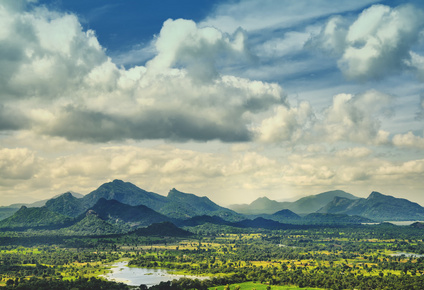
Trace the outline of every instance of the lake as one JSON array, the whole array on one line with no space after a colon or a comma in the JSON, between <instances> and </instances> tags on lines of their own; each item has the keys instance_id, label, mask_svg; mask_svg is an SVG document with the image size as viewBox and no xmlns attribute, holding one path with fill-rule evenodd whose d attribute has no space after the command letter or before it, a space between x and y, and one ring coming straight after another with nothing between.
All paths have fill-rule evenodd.
<instances>
[{"instance_id":1,"label":"lake","mask_svg":"<svg viewBox=\"0 0 424 290\"><path fill-rule=\"evenodd\" d=\"M202 280L210 277L200 277L185 275L177 275L167 271L163 269L139 268L135 267L128 267L128 261L123 261L112 265L111 273L109 273L102 276L111 281L122 282L128 285L133 286L138 286L144 284L150 287L151 286L156 285L162 282L170 281L174 279L185 278L189 278L194 279L196 278Z\"/></svg>"}]
</instances>

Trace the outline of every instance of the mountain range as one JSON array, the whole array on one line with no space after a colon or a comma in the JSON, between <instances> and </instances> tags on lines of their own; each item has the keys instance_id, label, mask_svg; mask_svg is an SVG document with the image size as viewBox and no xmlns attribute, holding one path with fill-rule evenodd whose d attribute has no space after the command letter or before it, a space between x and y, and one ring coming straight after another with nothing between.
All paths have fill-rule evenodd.
<instances>
[{"instance_id":1,"label":"mountain range","mask_svg":"<svg viewBox=\"0 0 424 290\"><path fill-rule=\"evenodd\" d=\"M180 192L174 188L165 196L143 190L131 183L119 180L115 180L102 185L97 189L84 196L79 197L73 193L68 192L46 201L39 207L22 206L18 208L12 207L2 207L2 209L15 209L11 216L0 220L0 230L7 230L44 229L59 230L59 233L84 235L85 234L112 234L128 232L136 230L142 235L143 230L137 230L155 224L172 224L182 227L195 227L206 223L219 225L273 229L282 229L302 224L356 224L392 220L424 220L424 208L417 204L404 199L397 198L372 191L368 198L360 198L340 190L330 191L312 196L304 197L294 202L279 202L262 197L247 205L234 205L229 209L218 205L205 196L201 197L194 194Z\"/></svg>"},{"instance_id":2,"label":"mountain range","mask_svg":"<svg viewBox=\"0 0 424 290\"><path fill-rule=\"evenodd\" d=\"M326 205L330 202L336 197L341 197L352 200L358 199L358 197L344 191L340 190L334 190L314 195L303 197L296 201L292 202L280 202L263 197L257 199L249 204L240 204L230 205L229 208L239 213L251 215L260 214L272 214L276 212L284 209L288 209L292 211L297 214L307 214L312 213L317 211Z\"/></svg>"}]
</instances>

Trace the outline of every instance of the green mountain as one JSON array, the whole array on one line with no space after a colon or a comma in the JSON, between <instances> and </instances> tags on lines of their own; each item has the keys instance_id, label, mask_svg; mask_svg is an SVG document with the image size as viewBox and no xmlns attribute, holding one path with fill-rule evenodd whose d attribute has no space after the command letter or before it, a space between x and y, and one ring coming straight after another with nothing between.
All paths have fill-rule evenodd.
<instances>
[{"instance_id":1,"label":"green mountain","mask_svg":"<svg viewBox=\"0 0 424 290\"><path fill-rule=\"evenodd\" d=\"M230 208L239 213L244 214L252 215L265 214L272 214L283 209L284 209L284 205L288 202L278 202L274 200L270 200L269 198L265 197L260 197L248 205L247 204L231 205Z\"/></svg>"},{"instance_id":2,"label":"green mountain","mask_svg":"<svg viewBox=\"0 0 424 290\"><path fill-rule=\"evenodd\" d=\"M91 210L87 212L85 217L76 223L69 227L63 228L59 230L59 232L68 235L101 235L116 234L122 232L119 228L114 226L103 220L93 211Z\"/></svg>"},{"instance_id":3,"label":"green mountain","mask_svg":"<svg viewBox=\"0 0 424 290\"><path fill-rule=\"evenodd\" d=\"M84 203L83 199L74 197L73 193L67 192L55 198L49 200L45 203L47 208L52 211L58 213L71 217L76 217L84 212L88 209L87 204Z\"/></svg>"},{"instance_id":4,"label":"green mountain","mask_svg":"<svg viewBox=\"0 0 424 290\"><path fill-rule=\"evenodd\" d=\"M15 207L9 206L3 206L1 207L0 208L0 221L5 219L11 216L19 210L20 209Z\"/></svg>"},{"instance_id":5,"label":"green mountain","mask_svg":"<svg viewBox=\"0 0 424 290\"><path fill-rule=\"evenodd\" d=\"M12 215L19 210L22 206L26 206L28 208L45 206L47 201L52 200L50 199L45 199L47 200L42 200L27 204L26 203L12 204L8 206L1 206L0 209L0 220L2 220ZM74 192L70 192L74 197L79 198L83 197L83 195ZM60 196L60 195L53 197L55 198Z\"/></svg>"},{"instance_id":6,"label":"green mountain","mask_svg":"<svg viewBox=\"0 0 424 290\"><path fill-rule=\"evenodd\" d=\"M132 183L115 180L113 182L105 183L95 190L81 198L74 198L71 194L67 193L48 201L46 205L49 209L55 212L72 217L77 217L84 213L95 205L100 199L111 200L115 200L122 204L133 206L138 206L143 205L157 212L170 218L179 219L187 219L195 216L204 215L215 215L230 221L236 221L242 219L240 215L229 209L219 206L206 197L200 197L193 194L183 193L173 188L166 197L152 192L148 192L139 188ZM133 209L131 209L131 215L136 216ZM138 221L132 220L132 222L137 222L143 225L141 220ZM104 209L98 213L103 216ZM157 220L155 221L164 221L163 217ZM118 210L113 214L116 216Z\"/></svg>"},{"instance_id":7,"label":"green mountain","mask_svg":"<svg viewBox=\"0 0 424 290\"><path fill-rule=\"evenodd\" d=\"M115 180L112 182L106 183L102 185L97 189L88 194L82 198L85 204L89 205L90 208L96 204L99 199L103 198L107 200L113 199L125 204L135 206L140 205L144 205L152 209L156 210L166 204L166 197L152 192L148 192L138 187L133 184L128 182L124 182L120 180Z\"/></svg>"},{"instance_id":8,"label":"green mountain","mask_svg":"<svg viewBox=\"0 0 424 290\"><path fill-rule=\"evenodd\" d=\"M393 197L376 192L372 192L367 199L362 198L353 201L351 200L339 199L335 198L333 201L318 211L321 213L332 213L353 215L357 215L377 221L396 221L419 220L424 220L424 208L418 204L405 199Z\"/></svg>"},{"instance_id":9,"label":"green mountain","mask_svg":"<svg viewBox=\"0 0 424 290\"><path fill-rule=\"evenodd\" d=\"M276 212L284 209L288 209L297 214L306 214L315 212L323 207L330 202L336 197L342 197L354 200L358 198L350 193L345 192L341 190L335 190L322 193L315 195L304 197L294 202L280 202L269 199L265 197L259 198L248 205L233 205L229 207L239 213L246 214L254 215L263 214L272 214Z\"/></svg>"},{"instance_id":10,"label":"green mountain","mask_svg":"<svg viewBox=\"0 0 424 290\"><path fill-rule=\"evenodd\" d=\"M181 221L176 225L184 227L185 226L189 227L193 227L201 225L208 223L210 224L221 225L230 225L231 223L217 216L213 216L204 215L200 216L196 216L186 220Z\"/></svg>"},{"instance_id":11,"label":"green mountain","mask_svg":"<svg viewBox=\"0 0 424 290\"><path fill-rule=\"evenodd\" d=\"M230 221L241 220L240 215L231 210L220 206L211 201L210 199L204 196L200 197L193 194L185 193L179 191L174 188L168 194L166 198L166 204L161 207L157 211L167 216L174 218L183 219L187 219L195 216L206 215L214 215Z\"/></svg>"},{"instance_id":12,"label":"green mountain","mask_svg":"<svg viewBox=\"0 0 424 290\"><path fill-rule=\"evenodd\" d=\"M0 222L0 229L13 229L17 230L30 228L51 229L63 227L68 225L72 223L72 219L70 218L52 211L45 207L33 208L27 208L26 206L22 206L18 211L11 216L1 221Z\"/></svg>"},{"instance_id":13,"label":"green mountain","mask_svg":"<svg viewBox=\"0 0 424 290\"><path fill-rule=\"evenodd\" d=\"M184 237L192 235L190 232L184 230L179 228L172 223L170 222L164 222L162 223L156 223L151 225L146 228L140 228L134 231L135 234L141 236L152 236L173 237Z\"/></svg>"},{"instance_id":14,"label":"green mountain","mask_svg":"<svg viewBox=\"0 0 424 290\"><path fill-rule=\"evenodd\" d=\"M171 219L143 205L133 206L125 204L115 200L106 200L105 198L101 198L91 209L102 219L109 222L110 224L125 225L132 227L148 226L153 223L157 223L166 221L170 221Z\"/></svg>"}]
</instances>

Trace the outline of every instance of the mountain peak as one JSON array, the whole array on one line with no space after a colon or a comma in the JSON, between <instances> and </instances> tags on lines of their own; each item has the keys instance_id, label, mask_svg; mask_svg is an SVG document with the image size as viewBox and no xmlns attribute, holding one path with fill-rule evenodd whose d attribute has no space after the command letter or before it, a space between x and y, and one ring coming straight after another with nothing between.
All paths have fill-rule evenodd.
<instances>
[{"instance_id":1,"label":"mountain peak","mask_svg":"<svg viewBox=\"0 0 424 290\"><path fill-rule=\"evenodd\" d=\"M386 197L386 195L384 195L378 192L374 191L369 195L370 196L366 199L372 199L377 198Z\"/></svg>"}]
</instances>

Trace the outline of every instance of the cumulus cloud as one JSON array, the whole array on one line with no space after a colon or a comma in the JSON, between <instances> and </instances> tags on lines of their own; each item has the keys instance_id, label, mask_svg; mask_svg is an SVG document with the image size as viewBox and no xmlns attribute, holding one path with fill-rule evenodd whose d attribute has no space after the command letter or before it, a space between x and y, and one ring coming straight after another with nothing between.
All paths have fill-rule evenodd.
<instances>
[{"instance_id":1,"label":"cumulus cloud","mask_svg":"<svg viewBox=\"0 0 424 290\"><path fill-rule=\"evenodd\" d=\"M276 143L286 142L294 144L301 141L301 143L318 142L322 142L331 144L335 142L351 142L363 144L384 144L389 142L389 133L381 129L381 116L389 117L392 113L391 104L393 97L375 90L371 90L364 93L355 95L349 94L339 94L334 96L332 104L321 113L314 111L308 102L302 102L296 107L289 108L278 106L271 117L264 119L261 123L255 130L258 141Z\"/></svg>"},{"instance_id":2,"label":"cumulus cloud","mask_svg":"<svg viewBox=\"0 0 424 290\"><path fill-rule=\"evenodd\" d=\"M306 130L308 125L312 124L314 120L314 115L311 107L308 102L301 102L298 107L290 108L279 106L275 109L274 115L262 121L257 133L260 141L273 143L277 142L278 143L286 141L295 142L301 138Z\"/></svg>"},{"instance_id":3,"label":"cumulus cloud","mask_svg":"<svg viewBox=\"0 0 424 290\"><path fill-rule=\"evenodd\" d=\"M409 70L408 62L411 63L411 52L413 45L417 43L420 33L424 26L424 12L411 5L405 5L393 8L383 5L375 5L363 11L353 23L349 23L348 20L338 16L330 19L324 27L318 36L310 40L309 45L332 52L339 57L338 66L347 78L358 80L380 79L390 74L397 73L403 70Z\"/></svg>"},{"instance_id":4,"label":"cumulus cloud","mask_svg":"<svg viewBox=\"0 0 424 290\"><path fill-rule=\"evenodd\" d=\"M332 142L337 141L348 141L369 144L380 144L388 142L388 133L380 129L381 124L378 116L382 113L390 115L390 105L392 97L377 91L372 90L362 94L357 95L345 94L340 94L333 97L333 104L324 113L324 119L321 124L317 125L318 132L324 132L327 140Z\"/></svg>"},{"instance_id":5,"label":"cumulus cloud","mask_svg":"<svg viewBox=\"0 0 424 290\"><path fill-rule=\"evenodd\" d=\"M194 21L181 19L173 20L170 19L165 21L158 37L155 42L155 46L158 54L150 61L146 65L150 73L157 74L172 67L178 67L182 66L187 69L190 76L196 80L208 82L217 78L219 74L215 64L223 58L228 62L231 58L244 55L248 56L248 52L245 45L245 40L246 36L242 30L238 30L232 35L225 34L213 27L209 27L199 28Z\"/></svg>"},{"instance_id":6,"label":"cumulus cloud","mask_svg":"<svg viewBox=\"0 0 424 290\"><path fill-rule=\"evenodd\" d=\"M9 148L0 148L0 184L3 184L9 180L21 180L30 179L38 170L38 159L35 155L35 153L25 148L7 149Z\"/></svg>"},{"instance_id":7,"label":"cumulus cloud","mask_svg":"<svg viewBox=\"0 0 424 290\"><path fill-rule=\"evenodd\" d=\"M155 42L156 54L145 66L138 66L128 69L117 66L99 43L93 30L84 31L76 15L51 11L46 8L21 5L5 5L0 5L0 77L0 111L8 110L7 114L2 114L0 129L5 130L29 129L40 134L63 137L69 140L81 140L85 142L104 142L127 139L167 139L179 141L195 140L204 141L217 139L225 142L236 141L247 141L251 139L250 124L255 115L268 110L275 105L285 104L285 95L279 85L223 75L219 73L220 60L248 58L248 50L245 44L245 32L239 30L230 35L211 27L198 27L192 20L167 20ZM11 112L10 109L19 106L20 111Z\"/></svg>"},{"instance_id":8,"label":"cumulus cloud","mask_svg":"<svg viewBox=\"0 0 424 290\"><path fill-rule=\"evenodd\" d=\"M405 134L397 134L393 137L392 141L395 146L402 147L416 148L420 149L424 149L424 138L415 135L411 132L409 132Z\"/></svg>"}]
</instances>

